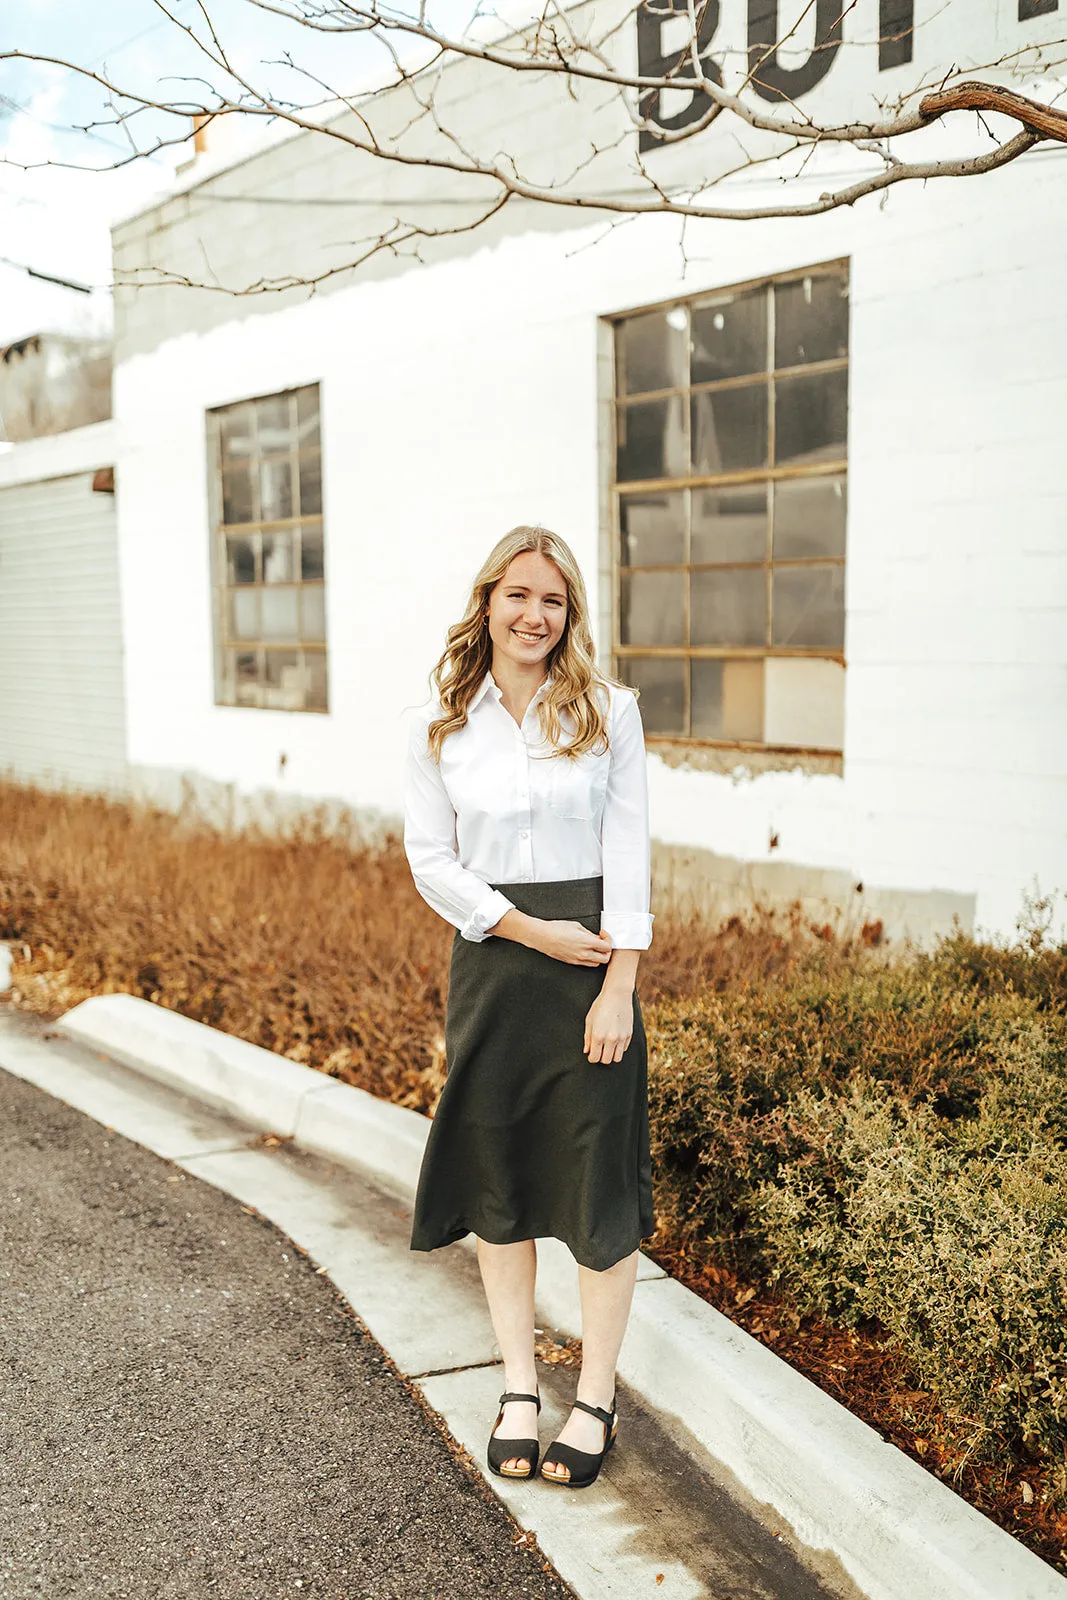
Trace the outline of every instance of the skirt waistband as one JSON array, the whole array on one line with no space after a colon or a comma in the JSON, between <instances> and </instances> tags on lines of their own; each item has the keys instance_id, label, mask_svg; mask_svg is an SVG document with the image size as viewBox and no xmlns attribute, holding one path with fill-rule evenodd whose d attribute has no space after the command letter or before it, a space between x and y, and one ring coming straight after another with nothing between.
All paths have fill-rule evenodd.
<instances>
[{"instance_id":1,"label":"skirt waistband","mask_svg":"<svg viewBox=\"0 0 1067 1600\"><path fill-rule=\"evenodd\" d=\"M489 886L504 894L517 909L528 915L548 920L568 919L600 915L603 909L603 877L599 874L587 877L535 882L494 883Z\"/></svg>"}]
</instances>

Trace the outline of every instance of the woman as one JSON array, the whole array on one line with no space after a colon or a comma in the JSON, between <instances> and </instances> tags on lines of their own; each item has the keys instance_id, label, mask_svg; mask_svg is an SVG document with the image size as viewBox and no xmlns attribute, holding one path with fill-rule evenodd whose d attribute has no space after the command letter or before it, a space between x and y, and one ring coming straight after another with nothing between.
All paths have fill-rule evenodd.
<instances>
[{"instance_id":1,"label":"woman","mask_svg":"<svg viewBox=\"0 0 1067 1600\"><path fill-rule=\"evenodd\" d=\"M653 1232L644 1026L635 984L640 952L651 944L647 778L642 723L635 693L597 672L584 581L568 544L546 529L519 526L497 543L475 579L463 618L448 631L446 648L433 671L436 692L411 722L406 775L405 848L418 892L457 930L453 938L445 1031L447 1076L428 1138L416 1197L411 1248L431 1251L472 1231L506 1384L487 1451L490 1467L503 1476L528 1478L537 1472L539 1399L534 1356L535 1238L553 1236L565 1241L578 1262L583 1331L583 1362L571 1415L541 1464L542 1478L576 1488L593 1483L617 1430L614 1371L632 1300L640 1240Z\"/></svg>"}]
</instances>

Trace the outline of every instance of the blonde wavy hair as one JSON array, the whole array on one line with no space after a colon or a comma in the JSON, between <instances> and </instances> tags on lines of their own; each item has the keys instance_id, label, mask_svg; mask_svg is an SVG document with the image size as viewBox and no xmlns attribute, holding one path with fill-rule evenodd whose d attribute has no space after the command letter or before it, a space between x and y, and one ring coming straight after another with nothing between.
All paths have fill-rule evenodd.
<instances>
[{"instance_id":1,"label":"blonde wavy hair","mask_svg":"<svg viewBox=\"0 0 1067 1600\"><path fill-rule=\"evenodd\" d=\"M438 763L445 738L465 725L472 700L491 665L494 648L487 625L490 594L516 556L529 552L537 552L558 566L567 590L567 615L563 633L545 663L555 680L537 706L542 736L560 753L574 759L595 747L602 753L610 748L607 728L608 696L599 692L611 684L627 688L620 680L606 677L596 666L585 584L572 550L560 536L540 526L518 525L495 544L475 577L463 617L448 629L446 646L430 675L444 712L428 726L427 750ZM568 712L576 725L573 738L564 746L561 713Z\"/></svg>"}]
</instances>

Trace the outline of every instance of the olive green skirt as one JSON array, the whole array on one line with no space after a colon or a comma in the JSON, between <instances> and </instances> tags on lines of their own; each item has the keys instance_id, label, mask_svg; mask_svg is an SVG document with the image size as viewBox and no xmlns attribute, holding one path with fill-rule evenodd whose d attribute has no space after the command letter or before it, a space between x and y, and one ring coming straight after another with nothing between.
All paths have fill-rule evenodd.
<instances>
[{"instance_id":1,"label":"olive green skirt","mask_svg":"<svg viewBox=\"0 0 1067 1600\"><path fill-rule=\"evenodd\" d=\"M587 1013L601 989L606 968L569 964L492 934L481 942L465 940L457 929L452 946L445 1036L447 1077L429 1130L415 1202L411 1248L428 1252L471 1233L497 1245L550 1236L564 1241L580 1264L603 1271L634 1251L654 1227L650 1169L646 1036L638 996L633 992L634 1033L620 1063L591 1062L583 1048ZM518 909L537 918L577 920L592 932L600 931L603 883L600 875L578 879L494 884Z\"/></svg>"}]
</instances>

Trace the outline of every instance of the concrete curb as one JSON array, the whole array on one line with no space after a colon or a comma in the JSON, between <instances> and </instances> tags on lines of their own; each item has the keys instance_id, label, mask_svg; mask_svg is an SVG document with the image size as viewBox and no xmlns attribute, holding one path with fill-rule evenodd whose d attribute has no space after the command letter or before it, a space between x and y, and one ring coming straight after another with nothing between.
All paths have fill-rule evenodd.
<instances>
[{"instance_id":1,"label":"concrete curb","mask_svg":"<svg viewBox=\"0 0 1067 1600\"><path fill-rule=\"evenodd\" d=\"M429 1123L421 1114L396 1106L253 1044L129 994L115 994L87 999L62 1017L58 1025L62 1032L157 1080L260 1127L295 1140L309 1150L359 1167L405 1195L414 1191Z\"/></svg>"},{"instance_id":2,"label":"concrete curb","mask_svg":"<svg viewBox=\"0 0 1067 1600\"><path fill-rule=\"evenodd\" d=\"M869 1600L1067 1600L1067 1581L873 1430L691 1292L643 1258L630 1324L619 1365L620 1375L659 1412L671 1414L758 1499L770 1504L808 1547L832 1552ZM60 1031L148 1075L378 1179L411 1200L429 1120L129 994L90 998L59 1019ZM580 1328L574 1268L567 1251L554 1240L539 1243L538 1308L546 1321L572 1335Z\"/></svg>"}]
</instances>

